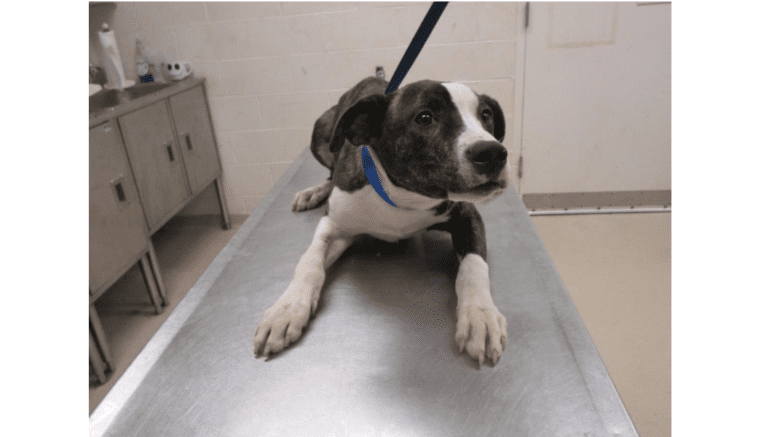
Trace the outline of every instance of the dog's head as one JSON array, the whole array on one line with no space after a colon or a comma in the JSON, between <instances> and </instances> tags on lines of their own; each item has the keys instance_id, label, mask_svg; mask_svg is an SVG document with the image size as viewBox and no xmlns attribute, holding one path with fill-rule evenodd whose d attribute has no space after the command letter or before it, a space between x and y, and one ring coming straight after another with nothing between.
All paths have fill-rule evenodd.
<instances>
[{"instance_id":1,"label":"dog's head","mask_svg":"<svg viewBox=\"0 0 777 437\"><path fill-rule=\"evenodd\" d=\"M499 104L487 95L478 95L463 84L420 81L405 86L390 94L375 94L363 98L343 113L336 126L329 146L335 154L347 141L355 145L371 145L392 183L407 190L432 198L474 202L485 200L501 194L508 186L509 170L506 149L501 143L505 135L505 119Z\"/></svg>"}]
</instances>

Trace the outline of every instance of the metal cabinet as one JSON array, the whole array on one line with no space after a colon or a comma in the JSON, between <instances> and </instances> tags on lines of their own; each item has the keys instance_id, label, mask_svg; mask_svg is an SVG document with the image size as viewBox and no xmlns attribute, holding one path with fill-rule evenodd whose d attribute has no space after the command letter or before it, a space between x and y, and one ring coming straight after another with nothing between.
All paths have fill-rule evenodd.
<instances>
[{"instance_id":1,"label":"metal cabinet","mask_svg":"<svg viewBox=\"0 0 777 437\"><path fill-rule=\"evenodd\" d=\"M120 117L119 122L132 168L138 183L138 187L148 227L153 234L189 196L183 164L168 111L167 100L162 100Z\"/></svg>"},{"instance_id":2,"label":"metal cabinet","mask_svg":"<svg viewBox=\"0 0 777 437\"><path fill-rule=\"evenodd\" d=\"M223 196L218 178L222 172L204 90L201 85L189 89L120 117L119 121L132 168L138 182L138 188L148 227L152 234L157 230L194 197L215 181L220 199L223 203ZM225 227L229 226L229 218L225 215ZM222 206L222 212L227 210Z\"/></svg>"},{"instance_id":3,"label":"metal cabinet","mask_svg":"<svg viewBox=\"0 0 777 437\"><path fill-rule=\"evenodd\" d=\"M89 160L90 164L89 187L89 218L90 222L89 245L90 268L89 273L89 288L95 294L112 283L132 266L147 249L147 237L143 214L134 180L114 121L110 121L91 129L89 133Z\"/></svg>"},{"instance_id":4,"label":"metal cabinet","mask_svg":"<svg viewBox=\"0 0 777 437\"><path fill-rule=\"evenodd\" d=\"M189 202L213 183L216 189L224 227L229 230L231 223L221 181L222 171L205 92L204 79L190 78L117 106L90 113L90 364L101 382L106 381L105 370L112 370L109 347L93 304L99 296L137 262L140 267L152 302L158 313L167 301L165 287L150 237Z\"/></svg>"},{"instance_id":5,"label":"metal cabinet","mask_svg":"<svg viewBox=\"0 0 777 437\"><path fill-rule=\"evenodd\" d=\"M93 303L109 287L135 264L139 262L146 282L147 290L157 313L161 313L161 307L164 297L159 291L164 289L156 284L161 284L152 247L149 241L143 214L134 178L114 119L89 129L89 136L89 247L90 365L101 383L106 381L105 372L114 369L108 345ZM157 271L151 268L152 263Z\"/></svg>"},{"instance_id":6,"label":"metal cabinet","mask_svg":"<svg viewBox=\"0 0 777 437\"><path fill-rule=\"evenodd\" d=\"M187 179L192 192L198 192L202 190L218 176L220 169L219 161L213 132L211 126L208 108L203 88L199 86L174 95L170 99L170 105L186 172Z\"/></svg>"}]
</instances>

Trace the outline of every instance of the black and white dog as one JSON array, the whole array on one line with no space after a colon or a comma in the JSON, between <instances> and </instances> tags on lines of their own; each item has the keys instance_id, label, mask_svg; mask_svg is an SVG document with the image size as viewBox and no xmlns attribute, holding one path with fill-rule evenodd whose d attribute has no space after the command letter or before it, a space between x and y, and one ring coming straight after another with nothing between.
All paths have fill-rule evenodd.
<instances>
[{"instance_id":1,"label":"black and white dog","mask_svg":"<svg viewBox=\"0 0 777 437\"><path fill-rule=\"evenodd\" d=\"M499 196L508 186L509 169L506 149L501 143L505 135L504 115L498 103L487 95L478 95L465 85L430 81L415 82L386 95L387 82L373 76L362 81L343 95L337 103L316 121L310 147L318 161L331 170L331 177L320 185L298 192L293 202L292 211L304 211L318 206L328 199L328 213L319 222L311 244L296 266L292 282L278 300L265 312L253 338L256 357L278 352L297 340L317 306L326 270L351 244L357 235L366 234L393 243L429 229L449 231L460 263L455 284L458 301L455 339L460 348L481 364L486 356L496 363L506 347L507 338L506 321L494 304L491 296L484 224L473 203ZM366 177L362 156L362 146L367 147L383 189L395 206L390 205L376 191Z\"/></svg>"}]
</instances>

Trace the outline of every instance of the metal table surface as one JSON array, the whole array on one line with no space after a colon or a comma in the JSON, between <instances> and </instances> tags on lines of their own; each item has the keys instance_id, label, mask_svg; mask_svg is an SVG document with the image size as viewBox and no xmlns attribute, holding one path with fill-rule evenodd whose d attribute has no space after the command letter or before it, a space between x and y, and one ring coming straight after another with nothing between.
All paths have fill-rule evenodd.
<instances>
[{"instance_id":1,"label":"metal table surface","mask_svg":"<svg viewBox=\"0 0 777 437\"><path fill-rule=\"evenodd\" d=\"M508 320L508 346L497 365L479 365L465 354L460 354L454 341L456 298L454 286L458 263L448 234L432 232L393 245L364 237L329 269L316 314L298 343L270 360L255 359L252 350L253 333L265 309L279 297L290 281L294 267L310 243L323 209L295 214L289 209L295 192L321 182L328 172L305 150L206 271L90 417L91 435L120 436L632 436L638 435L571 300L515 189L487 204L477 205L486 224L493 301Z\"/></svg>"}]
</instances>

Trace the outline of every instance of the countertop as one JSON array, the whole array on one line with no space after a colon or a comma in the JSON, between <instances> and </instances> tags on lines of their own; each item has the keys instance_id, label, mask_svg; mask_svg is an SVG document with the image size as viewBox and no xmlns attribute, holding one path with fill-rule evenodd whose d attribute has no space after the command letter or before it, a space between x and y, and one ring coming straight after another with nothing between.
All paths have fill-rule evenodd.
<instances>
[{"instance_id":1,"label":"countertop","mask_svg":"<svg viewBox=\"0 0 777 437\"><path fill-rule=\"evenodd\" d=\"M96 111L89 114L89 127L91 128L112 119L134 111L154 102L192 88L205 82L205 78L192 76L180 81L166 82L170 85L157 91L132 100L126 103ZM142 87L146 84L137 84L133 87Z\"/></svg>"}]
</instances>

